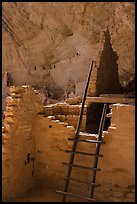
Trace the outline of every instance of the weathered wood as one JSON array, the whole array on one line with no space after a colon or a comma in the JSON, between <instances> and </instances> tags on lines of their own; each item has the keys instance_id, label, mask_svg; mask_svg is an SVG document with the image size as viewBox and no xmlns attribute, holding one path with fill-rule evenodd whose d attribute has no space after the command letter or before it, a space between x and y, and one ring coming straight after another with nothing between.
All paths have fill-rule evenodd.
<instances>
[{"instance_id":1,"label":"weathered wood","mask_svg":"<svg viewBox=\"0 0 137 204\"><path fill-rule=\"evenodd\" d=\"M86 102L87 104L92 103L113 103L111 104L116 103L130 104L133 103L134 105L135 101L135 98L126 98L118 97L114 97L110 96L112 97L107 96L105 97L86 97Z\"/></svg>"}]
</instances>

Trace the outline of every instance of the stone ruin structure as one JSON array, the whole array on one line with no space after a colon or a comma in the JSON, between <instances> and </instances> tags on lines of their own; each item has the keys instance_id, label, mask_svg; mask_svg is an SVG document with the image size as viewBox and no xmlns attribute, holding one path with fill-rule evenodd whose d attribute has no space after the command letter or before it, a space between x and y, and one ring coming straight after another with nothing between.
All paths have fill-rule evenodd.
<instances>
[{"instance_id":1,"label":"stone ruin structure","mask_svg":"<svg viewBox=\"0 0 137 204\"><path fill-rule=\"evenodd\" d=\"M7 95L8 97L9 91L9 87L13 85L13 84L10 74L7 72L5 72L2 76L2 115L4 111L6 106L5 102L6 100Z\"/></svg>"},{"instance_id":2,"label":"stone ruin structure","mask_svg":"<svg viewBox=\"0 0 137 204\"><path fill-rule=\"evenodd\" d=\"M63 181L59 178L65 176L65 167L61 163L68 160L70 156L63 151L71 148L72 142L68 141L68 137L74 137L76 127L81 106L82 97L69 98L64 101L53 104L42 104L42 95L32 87L27 86L10 86L10 95L6 100L6 105L4 125L2 128L2 191L3 201L16 201L17 198L26 196L31 189L45 188L45 202L48 195L48 189L52 189L52 195L49 201L60 201L60 197L55 197L55 190L63 188ZM100 118L98 111L102 109L102 104L106 102L109 103L109 106L105 131L103 131L103 139L106 143L101 146L101 154L105 155L99 161L99 167L101 171L97 173L97 181L101 185L95 189L95 197L102 201L130 202L135 201L135 111L134 98L127 97L127 92L121 86L118 79L117 57L111 46L109 33L107 29L104 34L104 40L97 60L92 73L82 123L81 132L89 132L95 140L96 132ZM91 172L76 169L72 171L73 177L86 181L90 180L91 176ZM69 190L79 194L86 195L89 186L83 185L79 187L79 183L74 183L70 186ZM87 156L83 160L83 156L76 156L76 162L82 165L90 166L92 158ZM95 146L83 143L78 143L78 150L82 150L88 152L94 152ZM74 198L68 198L68 201L75 201ZM76 199L76 202L80 201Z\"/></svg>"}]
</instances>

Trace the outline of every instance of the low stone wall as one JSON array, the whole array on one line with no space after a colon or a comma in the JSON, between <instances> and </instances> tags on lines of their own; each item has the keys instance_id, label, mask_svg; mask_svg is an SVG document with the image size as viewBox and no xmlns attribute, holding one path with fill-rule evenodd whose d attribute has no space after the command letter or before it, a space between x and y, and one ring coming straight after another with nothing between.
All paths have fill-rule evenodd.
<instances>
[{"instance_id":1,"label":"low stone wall","mask_svg":"<svg viewBox=\"0 0 137 204\"><path fill-rule=\"evenodd\" d=\"M81 104L77 105L71 105L65 102L64 103L60 103L48 105L43 107L44 108L44 112L45 116L55 116L56 121L57 120L60 120L61 122L68 123L68 125L73 126L76 128L77 126L78 119L80 112L81 108ZM85 105L83 113L81 128L81 131L85 131L86 126L87 112L87 105Z\"/></svg>"},{"instance_id":2,"label":"low stone wall","mask_svg":"<svg viewBox=\"0 0 137 204\"><path fill-rule=\"evenodd\" d=\"M64 102L65 103L60 103L48 105L43 107L44 108L44 112L46 116L52 115L56 116L57 115L66 115L64 116L72 115L76 115L78 116L80 112L81 108L81 105L70 105ZM87 106L85 104L83 115L86 115L87 110Z\"/></svg>"}]
</instances>

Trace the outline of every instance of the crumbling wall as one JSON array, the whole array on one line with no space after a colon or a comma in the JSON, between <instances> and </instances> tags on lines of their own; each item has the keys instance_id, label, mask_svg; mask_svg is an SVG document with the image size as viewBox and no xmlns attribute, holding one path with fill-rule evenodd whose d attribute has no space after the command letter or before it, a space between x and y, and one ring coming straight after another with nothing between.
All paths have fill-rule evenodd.
<instances>
[{"instance_id":1,"label":"crumbling wall","mask_svg":"<svg viewBox=\"0 0 137 204\"><path fill-rule=\"evenodd\" d=\"M100 53L99 65L97 73L97 85L96 83L97 89L97 95L104 94L113 94L117 93L117 94L122 92L122 87L120 84L118 73L118 62L117 64L118 57L117 53L113 50L111 42L110 33L108 27L107 30L103 31L103 47Z\"/></svg>"},{"instance_id":2,"label":"crumbling wall","mask_svg":"<svg viewBox=\"0 0 137 204\"><path fill-rule=\"evenodd\" d=\"M111 42L109 29L108 28L101 33L100 45L100 49L97 58L96 62L94 62L94 65L92 70L90 82L88 90L88 95L91 96L98 96L101 94L119 94L123 92L123 88L120 83L118 73L118 62L117 64L118 57L117 53L113 50Z\"/></svg>"},{"instance_id":3,"label":"crumbling wall","mask_svg":"<svg viewBox=\"0 0 137 204\"><path fill-rule=\"evenodd\" d=\"M44 108L44 112L45 116L54 116L56 120L59 120L61 122L67 123L68 125L73 126L76 130L79 114L80 114L81 106L82 106L81 104L75 105L77 104L71 105L67 103L56 103L58 104L53 104L45 106ZM81 128L81 131L85 131L86 124L86 120L87 116L86 117L87 110L87 106L85 105L83 113Z\"/></svg>"},{"instance_id":4,"label":"crumbling wall","mask_svg":"<svg viewBox=\"0 0 137 204\"><path fill-rule=\"evenodd\" d=\"M103 170L97 173L97 183L101 183L101 186L95 190L95 196L103 201L118 202L135 202L135 106L129 105L119 104L115 104L110 106L112 109L112 113L108 115L111 116L111 125L108 130L108 133L105 134L104 137L105 144L101 146L101 153L105 156L99 160L99 166L97 166Z\"/></svg>"},{"instance_id":5,"label":"crumbling wall","mask_svg":"<svg viewBox=\"0 0 137 204\"><path fill-rule=\"evenodd\" d=\"M6 201L21 195L34 185L35 179L35 142L32 136L33 121L35 117L36 113L42 110L41 97L31 88L27 86L21 87L14 87L13 85L10 89L11 96L7 97L6 103L7 103L6 107L6 111L4 112L5 118L2 136L2 185L3 201Z\"/></svg>"},{"instance_id":6,"label":"crumbling wall","mask_svg":"<svg viewBox=\"0 0 137 204\"><path fill-rule=\"evenodd\" d=\"M10 79L8 78L8 74L6 71L4 74L3 72L2 79L2 112L5 111L6 104L5 103L7 95L8 97L9 91L9 87L12 85L14 85L10 83Z\"/></svg>"}]
</instances>

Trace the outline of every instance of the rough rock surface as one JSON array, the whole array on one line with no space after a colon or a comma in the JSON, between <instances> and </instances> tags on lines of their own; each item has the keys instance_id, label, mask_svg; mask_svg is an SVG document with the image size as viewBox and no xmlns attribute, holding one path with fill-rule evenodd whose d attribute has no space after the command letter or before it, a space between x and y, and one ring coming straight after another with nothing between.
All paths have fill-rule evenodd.
<instances>
[{"instance_id":1,"label":"rough rock surface","mask_svg":"<svg viewBox=\"0 0 137 204\"><path fill-rule=\"evenodd\" d=\"M100 46L100 33L108 26L111 36L111 41L113 49L117 52L118 58L118 71L121 85L128 85L134 77L135 68L134 63L135 25L135 7L134 3L128 2L3 2L2 5L2 58L2 62L3 72L8 72L10 73L15 85L29 84L37 88L40 88L45 85L50 91L58 93L61 98L65 90L67 95L70 93L80 93L84 86L83 86L86 79L91 61L96 59Z\"/></svg>"}]
</instances>

